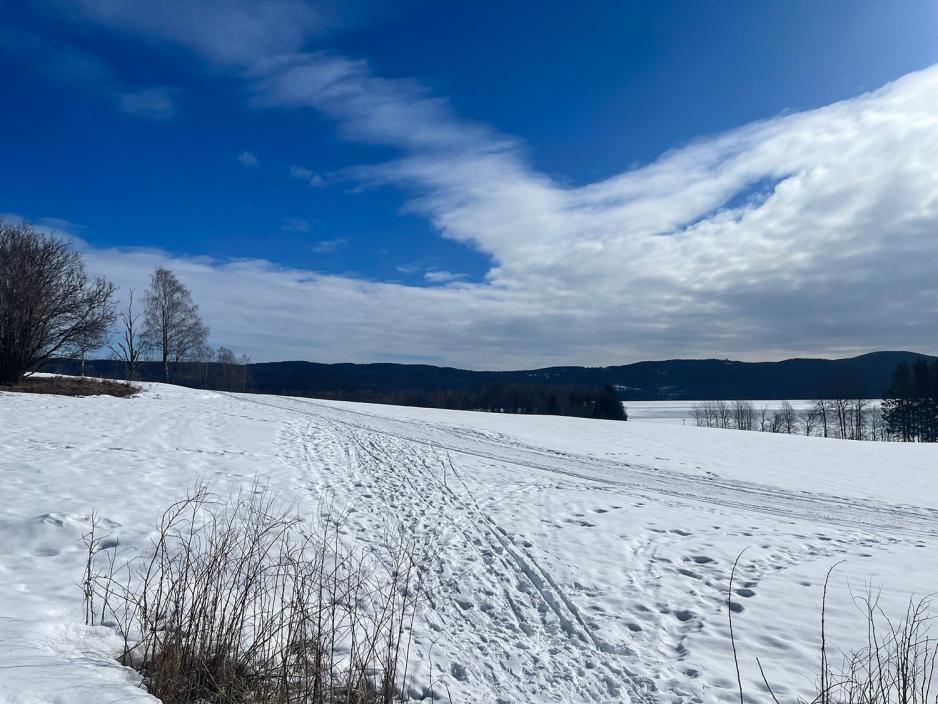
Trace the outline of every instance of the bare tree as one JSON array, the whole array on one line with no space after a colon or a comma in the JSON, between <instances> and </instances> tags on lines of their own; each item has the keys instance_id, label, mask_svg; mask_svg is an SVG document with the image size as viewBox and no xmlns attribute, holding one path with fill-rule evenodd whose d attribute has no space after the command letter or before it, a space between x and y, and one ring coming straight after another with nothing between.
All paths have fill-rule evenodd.
<instances>
[{"instance_id":1,"label":"bare tree","mask_svg":"<svg viewBox=\"0 0 938 704\"><path fill-rule=\"evenodd\" d=\"M102 278L89 278L80 254L72 250L65 241L37 231L27 224L12 225L0 222L0 383L19 383L27 372L33 371L50 359L75 354L81 341L100 339L113 320L113 285Z\"/></svg>"},{"instance_id":2,"label":"bare tree","mask_svg":"<svg viewBox=\"0 0 938 704\"><path fill-rule=\"evenodd\" d=\"M251 359L246 355L237 356L233 351L226 347L220 346L215 354L216 363L220 366L222 387L226 390L231 391L237 390L246 391L247 367Z\"/></svg>"},{"instance_id":3,"label":"bare tree","mask_svg":"<svg viewBox=\"0 0 938 704\"><path fill-rule=\"evenodd\" d=\"M829 436L829 413L831 406L827 400L821 399L817 399L813 401L814 406L813 407L815 413L816 419L820 422L823 436L825 438Z\"/></svg>"},{"instance_id":4,"label":"bare tree","mask_svg":"<svg viewBox=\"0 0 938 704\"><path fill-rule=\"evenodd\" d=\"M151 276L151 282L145 298L145 339L160 351L165 381L170 381L170 365L191 358L200 350L204 348L209 331L198 313L198 306L193 302L190 290L169 270L159 266Z\"/></svg>"},{"instance_id":5,"label":"bare tree","mask_svg":"<svg viewBox=\"0 0 938 704\"><path fill-rule=\"evenodd\" d=\"M210 388L209 384L212 366L216 359L216 351L206 344L202 349L197 352L196 357L199 364L201 375L202 388Z\"/></svg>"},{"instance_id":6,"label":"bare tree","mask_svg":"<svg viewBox=\"0 0 938 704\"><path fill-rule=\"evenodd\" d=\"M812 436L816 422L818 418L816 409L813 407L801 411L799 415L802 432L807 436Z\"/></svg>"},{"instance_id":7,"label":"bare tree","mask_svg":"<svg viewBox=\"0 0 938 704\"><path fill-rule=\"evenodd\" d=\"M830 403L837 422L837 426L839 430L839 437L846 440L849 436L848 427L848 412L850 407L850 403L849 399L839 398L831 401Z\"/></svg>"},{"instance_id":8,"label":"bare tree","mask_svg":"<svg viewBox=\"0 0 938 704\"><path fill-rule=\"evenodd\" d=\"M141 314L139 310L134 310L134 290L130 289L127 306L122 308L117 316L117 330L107 345L116 358L122 362L125 368L125 376L130 381L135 381L137 365L146 355L146 345L142 336L143 332L140 320Z\"/></svg>"},{"instance_id":9,"label":"bare tree","mask_svg":"<svg viewBox=\"0 0 938 704\"><path fill-rule=\"evenodd\" d=\"M242 392L246 391L247 379L247 368L250 363L251 359L248 355L243 354L238 358L239 372L239 379L241 390Z\"/></svg>"},{"instance_id":10,"label":"bare tree","mask_svg":"<svg viewBox=\"0 0 938 704\"><path fill-rule=\"evenodd\" d=\"M787 434L791 434L794 432L797 419L796 413L789 401L784 400L781 405L780 411L782 426Z\"/></svg>"},{"instance_id":11,"label":"bare tree","mask_svg":"<svg viewBox=\"0 0 938 704\"><path fill-rule=\"evenodd\" d=\"M216 363L220 366L222 386L224 390L232 391L234 386L235 380L238 376L236 368L238 361L234 352L226 347L220 345L215 354Z\"/></svg>"},{"instance_id":12,"label":"bare tree","mask_svg":"<svg viewBox=\"0 0 938 704\"><path fill-rule=\"evenodd\" d=\"M767 405L763 405L759 410L759 428L761 432L766 432L769 427L769 413Z\"/></svg>"},{"instance_id":13,"label":"bare tree","mask_svg":"<svg viewBox=\"0 0 938 704\"><path fill-rule=\"evenodd\" d=\"M886 440L885 426L881 407L877 405L873 405L868 414L869 438L874 441L882 441Z\"/></svg>"},{"instance_id":14,"label":"bare tree","mask_svg":"<svg viewBox=\"0 0 938 704\"><path fill-rule=\"evenodd\" d=\"M775 433L779 433L783 432L784 424L783 414L780 410L776 410L771 414L770 432Z\"/></svg>"},{"instance_id":15,"label":"bare tree","mask_svg":"<svg viewBox=\"0 0 938 704\"><path fill-rule=\"evenodd\" d=\"M755 415L755 410L751 401L742 400L738 400L734 402L733 408L734 420L737 429L744 430L753 430Z\"/></svg>"},{"instance_id":16,"label":"bare tree","mask_svg":"<svg viewBox=\"0 0 938 704\"><path fill-rule=\"evenodd\" d=\"M696 426L701 427L706 426L706 412L703 404L699 402L696 402L692 404L691 408L694 418Z\"/></svg>"},{"instance_id":17,"label":"bare tree","mask_svg":"<svg viewBox=\"0 0 938 704\"><path fill-rule=\"evenodd\" d=\"M80 361L80 376L85 377L86 359L90 353L103 347L107 344L107 328L99 328L97 329L90 329L79 335L75 344L75 349Z\"/></svg>"},{"instance_id":18,"label":"bare tree","mask_svg":"<svg viewBox=\"0 0 938 704\"><path fill-rule=\"evenodd\" d=\"M867 399L853 399L851 406L851 414L852 428L851 435L852 439L862 440L864 437L865 419L870 403Z\"/></svg>"},{"instance_id":19,"label":"bare tree","mask_svg":"<svg viewBox=\"0 0 938 704\"><path fill-rule=\"evenodd\" d=\"M721 400L715 402L715 408L720 428L727 429L730 427L730 423L732 416L730 405L725 401Z\"/></svg>"}]
</instances>

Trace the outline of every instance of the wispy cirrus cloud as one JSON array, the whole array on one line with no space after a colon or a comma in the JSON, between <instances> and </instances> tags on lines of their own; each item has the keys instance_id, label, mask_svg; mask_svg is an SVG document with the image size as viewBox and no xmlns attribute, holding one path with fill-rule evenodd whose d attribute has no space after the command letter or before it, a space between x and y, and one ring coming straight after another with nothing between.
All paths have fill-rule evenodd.
<instances>
[{"instance_id":1,"label":"wispy cirrus cloud","mask_svg":"<svg viewBox=\"0 0 938 704\"><path fill-rule=\"evenodd\" d=\"M140 90L126 92L119 95L118 100L118 105L123 112L132 115L157 119L166 119L174 116L176 112L176 107L174 95L175 91L165 87L154 87Z\"/></svg>"},{"instance_id":2,"label":"wispy cirrus cloud","mask_svg":"<svg viewBox=\"0 0 938 704\"><path fill-rule=\"evenodd\" d=\"M344 247L349 243L347 238L340 237L331 239L321 240L315 243L311 247L312 251L319 253L333 253Z\"/></svg>"},{"instance_id":3,"label":"wispy cirrus cloud","mask_svg":"<svg viewBox=\"0 0 938 704\"><path fill-rule=\"evenodd\" d=\"M118 78L110 65L98 57L66 43L53 43L32 33L8 27L0 30L0 50L17 57L53 79L83 87L92 92L106 96L120 110L129 115L148 118L166 119L175 116L177 88L169 86L155 86L133 87Z\"/></svg>"},{"instance_id":4,"label":"wispy cirrus cloud","mask_svg":"<svg viewBox=\"0 0 938 704\"><path fill-rule=\"evenodd\" d=\"M284 219L281 225L281 229L289 232L306 233L311 231L312 226L309 220L303 218L289 217Z\"/></svg>"},{"instance_id":5,"label":"wispy cirrus cloud","mask_svg":"<svg viewBox=\"0 0 938 704\"><path fill-rule=\"evenodd\" d=\"M260 2L245 0L203 0L196 2L185 0L163 0L157 3L140 2L136 0L76 0L70 4L89 20L125 33L154 38L184 46L211 61L225 65L242 66L275 54L292 52L301 49L309 37L334 25L337 19L323 3L316 5L298 0L267 0Z\"/></svg>"},{"instance_id":6,"label":"wispy cirrus cloud","mask_svg":"<svg viewBox=\"0 0 938 704\"><path fill-rule=\"evenodd\" d=\"M429 270L424 273L424 278L427 282L435 284L444 284L462 280L467 278L467 275L463 273L456 273L445 270Z\"/></svg>"}]
</instances>

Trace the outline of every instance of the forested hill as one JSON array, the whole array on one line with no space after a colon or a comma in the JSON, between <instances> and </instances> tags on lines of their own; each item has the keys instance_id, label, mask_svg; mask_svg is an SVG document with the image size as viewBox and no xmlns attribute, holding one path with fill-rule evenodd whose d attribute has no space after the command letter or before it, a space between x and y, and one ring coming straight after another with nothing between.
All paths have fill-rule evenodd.
<instances>
[{"instance_id":1,"label":"forested hill","mask_svg":"<svg viewBox=\"0 0 938 704\"><path fill-rule=\"evenodd\" d=\"M309 396L324 395L349 398L384 397L395 392L410 393L443 390L478 390L496 385L534 384L589 387L616 386L623 400L773 399L788 398L880 397L889 384L892 373L900 362L911 362L923 355L907 352L876 352L851 358L833 360L805 359L753 363L724 360L681 360L651 361L611 367L578 367L572 366L516 371L474 371L426 365L390 364L323 364L297 361L249 364L245 376L247 390L252 392ZM178 384L205 386L205 365L186 363L180 365L174 378ZM122 369L119 363L105 360L87 362L86 374L120 377ZM143 363L138 375L143 380L162 380L162 370L158 362ZM76 373L78 362L66 361L47 366L47 370Z\"/></svg>"}]
</instances>

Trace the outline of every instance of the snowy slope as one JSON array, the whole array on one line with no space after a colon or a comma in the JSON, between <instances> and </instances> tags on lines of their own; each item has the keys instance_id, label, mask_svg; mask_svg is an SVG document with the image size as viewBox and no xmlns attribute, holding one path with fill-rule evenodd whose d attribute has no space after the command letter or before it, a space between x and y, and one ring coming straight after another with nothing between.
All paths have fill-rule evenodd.
<instances>
[{"instance_id":1,"label":"snowy slope","mask_svg":"<svg viewBox=\"0 0 938 704\"><path fill-rule=\"evenodd\" d=\"M201 475L224 489L260 475L313 507L324 496L350 508L349 540L372 541L388 516L440 543L432 580L436 595L417 623L414 693L426 694L432 666L437 702L447 685L455 702L606 702L737 701L724 598L735 555L749 547L740 564L735 625L748 690L761 692L755 658L759 656L780 698L807 691L815 671L818 642L817 612L823 575L836 561L828 614L832 641L846 648L865 637L865 626L850 596L881 588L884 609L898 614L911 593L928 594L938 585L938 447L854 442L643 423L496 415L206 392L153 384L137 399L73 399L0 393L0 702L154 701L135 686L136 676L109 660L110 634L81 625L82 536L92 509L98 509L124 546L144 546L159 509L178 497Z\"/></svg>"}]
</instances>

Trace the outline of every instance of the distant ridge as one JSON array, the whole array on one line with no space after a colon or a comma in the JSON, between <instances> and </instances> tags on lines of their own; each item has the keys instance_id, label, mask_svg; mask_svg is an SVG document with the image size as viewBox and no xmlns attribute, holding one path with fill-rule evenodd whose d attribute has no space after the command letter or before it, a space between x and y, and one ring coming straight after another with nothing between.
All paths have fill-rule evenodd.
<instances>
[{"instance_id":1,"label":"distant ridge","mask_svg":"<svg viewBox=\"0 0 938 704\"><path fill-rule=\"evenodd\" d=\"M499 384L538 384L593 387L615 385L622 400L668 400L881 397L897 364L923 357L933 360L934 356L902 351L880 351L840 360L797 358L774 362L743 362L717 359L648 361L609 367L564 366L514 371L475 371L427 365L384 363L362 364L326 364L298 361L248 364L247 391L283 395L363 398L396 392L418 392L455 389L476 389ZM201 386L205 367L194 363L180 363L175 381L188 386ZM121 364L111 360L86 361L86 374L121 377ZM162 381L161 368L157 362L143 363L140 379ZM48 365L45 370L77 374L78 363L70 359Z\"/></svg>"}]
</instances>

